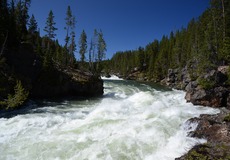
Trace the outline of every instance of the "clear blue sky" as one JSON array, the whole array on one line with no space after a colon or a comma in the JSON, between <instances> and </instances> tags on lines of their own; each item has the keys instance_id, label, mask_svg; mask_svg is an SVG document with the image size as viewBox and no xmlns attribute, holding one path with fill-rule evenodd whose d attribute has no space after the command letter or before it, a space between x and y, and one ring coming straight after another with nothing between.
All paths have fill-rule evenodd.
<instances>
[{"instance_id":1,"label":"clear blue sky","mask_svg":"<svg viewBox=\"0 0 230 160\"><path fill-rule=\"evenodd\" d=\"M59 29L56 32L57 38L61 44L64 44L64 39L66 34L64 29L67 6L70 5L73 13L76 17L77 22L76 25L76 41L78 42L81 33L83 29L86 31L88 38L88 43L93 34L94 29L102 29L107 46L107 58L111 58L115 52L136 49L140 46L144 47L146 45L156 39L160 40L163 35L168 35L171 31L175 31L183 26L186 27L188 23L192 18L196 18L201 15L204 10L209 6L209 0L32 0L30 10L30 14L34 14L41 32L41 35L45 35L43 30L45 26L46 19L50 10L53 10L55 18L56 26Z\"/></svg>"}]
</instances>

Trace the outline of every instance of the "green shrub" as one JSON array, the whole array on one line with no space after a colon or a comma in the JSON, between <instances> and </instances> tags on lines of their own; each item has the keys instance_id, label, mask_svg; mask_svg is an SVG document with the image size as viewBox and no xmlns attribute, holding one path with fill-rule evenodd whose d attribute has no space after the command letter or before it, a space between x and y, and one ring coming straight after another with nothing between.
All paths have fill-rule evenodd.
<instances>
[{"instance_id":1,"label":"green shrub","mask_svg":"<svg viewBox=\"0 0 230 160\"><path fill-rule=\"evenodd\" d=\"M209 79L199 78L198 80L198 84L204 89L210 89L214 87L215 83L213 80Z\"/></svg>"},{"instance_id":2,"label":"green shrub","mask_svg":"<svg viewBox=\"0 0 230 160\"><path fill-rule=\"evenodd\" d=\"M230 112L226 117L225 115L224 121L229 122L230 122Z\"/></svg>"},{"instance_id":3,"label":"green shrub","mask_svg":"<svg viewBox=\"0 0 230 160\"><path fill-rule=\"evenodd\" d=\"M193 159L202 160L207 160L208 159L207 155L204 155L195 151L196 150L194 150L190 152L187 158L189 160L195 160Z\"/></svg>"},{"instance_id":4,"label":"green shrub","mask_svg":"<svg viewBox=\"0 0 230 160\"><path fill-rule=\"evenodd\" d=\"M2 108L9 109L14 109L24 104L24 103L27 99L29 94L29 92L24 89L21 83L21 81L17 81L16 85L14 89L15 92L14 95L9 94L6 100L4 101L0 101L0 105Z\"/></svg>"}]
</instances>

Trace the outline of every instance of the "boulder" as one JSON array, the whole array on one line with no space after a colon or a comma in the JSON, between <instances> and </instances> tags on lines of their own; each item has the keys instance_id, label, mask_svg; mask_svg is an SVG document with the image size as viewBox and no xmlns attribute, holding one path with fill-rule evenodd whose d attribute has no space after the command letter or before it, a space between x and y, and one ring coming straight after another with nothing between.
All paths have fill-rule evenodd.
<instances>
[{"instance_id":1,"label":"boulder","mask_svg":"<svg viewBox=\"0 0 230 160\"><path fill-rule=\"evenodd\" d=\"M197 81L190 81L186 87L185 86L185 91L190 92L192 92L193 89L197 88L198 84Z\"/></svg>"},{"instance_id":2,"label":"boulder","mask_svg":"<svg viewBox=\"0 0 230 160\"><path fill-rule=\"evenodd\" d=\"M229 66L219 66L217 70L222 73L222 74L227 75L228 69L229 71Z\"/></svg>"},{"instance_id":3,"label":"boulder","mask_svg":"<svg viewBox=\"0 0 230 160\"><path fill-rule=\"evenodd\" d=\"M211 142L216 143L223 142L230 143L230 135L228 135L228 131L230 128L224 120L224 117L228 115L226 114L230 112L228 110L227 113L223 113L223 112L216 115L201 115L201 117L200 118L196 118L190 119L190 122L193 123L198 123L198 125L195 131L191 132L190 135L191 137L204 138Z\"/></svg>"},{"instance_id":4,"label":"boulder","mask_svg":"<svg viewBox=\"0 0 230 160\"><path fill-rule=\"evenodd\" d=\"M186 84L190 84L188 83L192 81L190 75L188 71L187 66L181 70L181 78L183 82L183 85L184 83L186 87L188 85Z\"/></svg>"},{"instance_id":5,"label":"boulder","mask_svg":"<svg viewBox=\"0 0 230 160\"><path fill-rule=\"evenodd\" d=\"M226 72L227 74L227 72L220 71L216 70L211 70L210 72L206 74L199 77L201 79L203 79L209 82L212 82L215 86L219 86L224 84L228 79Z\"/></svg>"},{"instance_id":6,"label":"boulder","mask_svg":"<svg viewBox=\"0 0 230 160\"><path fill-rule=\"evenodd\" d=\"M178 81L178 69L169 69L168 72L167 79L167 83L174 83Z\"/></svg>"},{"instance_id":7,"label":"boulder","mask_svg":"<svg viewBox=\"0 0 230 160\"><path fill-rule=\"evenodd\" d=\"M215 80L216 84L221 85L225 83L228 79L228 78L227 74L225 74L222 72L218 71L216 74Z\"/></svg>"},{"instance_id":8,"label":"boulder","mask_svg":"<svg viewBox=\"0 0 230 160\"><path fill-rule=\"evenodd\" d=\"M188 91L187 92L185 98L187 101L193 103L194 105L198 105L214 107L226 107L227 105L227 100L229 92L229 91L227 88L223 87L216 87L212 89L206 90L199 87L194 88L190 87L189 89L190 84L188 87L186 87Z\"/></svg>"},{"instance_id":9,"label":"boulder","mask_svg":"<svg viewBox=\"0 0 230 160\"><path fill-rule=\"evenodd\" d=\"M195 105L200 105L214 107L225 107L229 106L228 97L230 91L228 87L225 83L226 82L228 78L226 74L226 72L222 71L224 70L219 68L218 70L211 70L207 73L202 75L195 81L189 82L187 86L185 88L186 94L185 99L189 102L193 103Z\"/></svg>"}]
</instances>

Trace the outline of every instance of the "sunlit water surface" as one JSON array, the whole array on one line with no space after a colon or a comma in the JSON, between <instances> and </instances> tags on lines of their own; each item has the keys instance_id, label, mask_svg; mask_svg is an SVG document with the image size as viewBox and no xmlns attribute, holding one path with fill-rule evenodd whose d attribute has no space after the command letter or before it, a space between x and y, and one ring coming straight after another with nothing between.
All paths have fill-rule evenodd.
<instances>
[{"instance_id":1,"label":"sunlit water surface","mask_svg":"<svg viewBox=\"0 0 230 160\"><path fill-rule=\"evenodd\" d=\"M196 139L187 137L188 132L195 129L196 124L190 124L184 123L190 118L199 116L201 114L214 114L219 111L206 107L194 106L184 100L185 92L174 90L172 91L166 90L158 86L154 86L129 81L120 80L116 77L111 77L115 80L110 80L106 79L104 83L105 90L104 96L101 98L75 101L71 100L59 102L44 102L45 105L28 109L16 115L7 117L5 115L0 118L0 160L15 160L13 159L26 160L40 159L49 160L53 159L94 160L171 160L184 154L189 149L196 144L205 142L205 140Z\"/></svg>"}]
</instances>

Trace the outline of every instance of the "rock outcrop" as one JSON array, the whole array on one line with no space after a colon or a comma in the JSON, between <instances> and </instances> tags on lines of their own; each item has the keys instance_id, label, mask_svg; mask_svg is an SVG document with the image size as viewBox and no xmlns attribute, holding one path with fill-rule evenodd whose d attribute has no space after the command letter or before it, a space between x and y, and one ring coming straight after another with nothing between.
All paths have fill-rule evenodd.
<instances>
[{"instance_id":1,"label":"rock outcrop","mask_svg":"<svg viewBox=\"0 0 230 160\"><path fill-rule=\"evenodd\" d=\"M175 69L169 69L167 77L161 82L164 85L166 85L172 88L181 89L186 91L185 99L195 105L199 105L213 107L221 109L221 113L216 115L201 115L200 118L194 118L189 120L190 123L197 123L198 125L196 130L188 135L192 137L206 139L208 143L198 145L192 148L188 153L181 157L176 160L201 159L209 160L216 159L230 159L230 110L230 87L227 81L229 77L228 73L229 67L227 66L221 66L214 70L210 70L208 73L198 76L198 79L192 79L186 67L181 70Z\"/></svg>"},{"instance_id":2,"label":"rock outcrop","mask_svg":"<svg viewBox=\"0 0 230 160\"><path fill-rule=\"evenodd\" d=\"M185 90L186 86L191 82L190 73L189 75L188 68L186 67L180 70L178 69L169 69L168 72L167 77L161 81L161 84L164 85L168 86L168 87L177 89L181 90Z\"/></svg>"},{"instance_id":3,"label":"rock outcrop","mask_svg":"<svg viewBox=\"0 0 230 160\"><path fill-rule=\"evenodd\" d=\"M103 95L103 81L99 78L89 73L81 71L76 69L68 68L62 68L62 70L59 66L57 69L50 72L42 72L35 83L31 92L31 96L37 98L53 98L73 96L75 97L78 96L84 97L99 96Z\"/></svg>"},{"instance_id":4,"label":"rock outcrop","mask_svg":"<svg viewBox=\"0 0 230 160\"><path fill-rule=\"evenodd\" d=\"M14 86L14 81L19 80L22 82L24 88L30 92L30 98L54 98L73 96L99 96L103 95L103 82L99 76L96 76L90 73L75 69L72 68L62 67L59 65L53 63L52 67L46 69L43 67L41 58L33 51L33 47L29 44L23 44L19 50L14 52L9 52L4 55L5 65L3 69L1 69L1 75L5 75L5 82L1 82L8 87L7 91L3 92L7 95L3 95L0 91L0 97L6 97L12 90Z\"/></svg>"},{"instance_id":5,"label":"rock outcrop","mask_svg":"<svg viewBox=\"0 0 230 160\"><path fill-rule=\"evenodd\" d=\"M208 74L200 75L197 79L193 80L192 79L188 71L187 67L184 68L180 70L178 69L170 69L169 68L167 77L163 80L162 79L161 84L177 89L184 90L186 91L186 94L185 99L189 102L193 103L194 105L198 105L214 107L218 108L223 107L225 107L230 108L230 86L226 83L228 79L227 70L228 72L228 66L221 66L216 70L212 70L207 73Z\"/></svg>"},{"instance_id":6,"label":"rock outcrop","mask_svg":"<svg viewBox=\"0 0 230 160\"><path fill-rule=\"evenodd\" d=\"M230 108L229 103L229 88L226 88L221 86L210 89L206 89L200 88L199 86L197 87L188 89L186 94L185 99L189 102L193 103L194 105L198 105L214 107L218 108L223 107L225 107ZM191 83L190 85L192 85Z\"/></svg>"},{"instance_id":7,"label":"rock outcrop","mask_svg":"<svg viewBox=\"0 0 230 160\"><path fill-rule=\"evenodd\" d=\"M190 133L190 136L197 138L202 138L207 139L207 143L198 145L192 148L188 153L181 157L176 159L177 160L198 159L205 159L209 160L216 159L230 159L230 111L225 109L222 109L220 114L214 115L201 115L200 118L193 118L188 121L191 123L198 123L197 129L194 131Z\"/></svg>"},{"instance_id":8,"label":"rock outcrop","mask_svg":"<svg viewBox=\"0 0 230 160\"><path fill-rule=\"evenodd\" d=\"M192 102L194 105L198 105L214 107L220 108L221 107L225 107L230 108L229 101L230 92L230 88L227 84L226 86L226 81L228 80L227 73L220 70L219 68L224 68L219 66L218 70L212 70L208 73L205 75L200 76L196 81L192 81L186 86L185 91L186 89L186 94L185 98L188 102Z\"/></svg>"}]
</instances>

